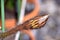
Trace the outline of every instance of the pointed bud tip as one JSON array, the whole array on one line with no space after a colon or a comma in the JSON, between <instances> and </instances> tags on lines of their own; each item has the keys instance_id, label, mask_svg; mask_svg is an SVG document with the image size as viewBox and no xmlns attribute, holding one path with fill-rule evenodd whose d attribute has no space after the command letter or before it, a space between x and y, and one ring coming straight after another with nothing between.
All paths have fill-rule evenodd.
<instances>
[{"instance_id":1,"label":"pointed bud tip","mask_svg":"<svg viewBox=\"0 0 60 40\"><path fill-rule=\"evenodd\" d=\"M47 15L43 16L43 18L48 18L49 16L50 15Z\"/></svg>"},{"instance_id":2,"label":"pointed bud tip","mask_svg":"<svg viewBox=\"0 0 60 40\"><path fill-rule=\"evenodd\" d=\"M47 20L49 16L50 15L46 15L42 16L39 20L39 23L41 23Z\"/></svg>"}]
</instances>

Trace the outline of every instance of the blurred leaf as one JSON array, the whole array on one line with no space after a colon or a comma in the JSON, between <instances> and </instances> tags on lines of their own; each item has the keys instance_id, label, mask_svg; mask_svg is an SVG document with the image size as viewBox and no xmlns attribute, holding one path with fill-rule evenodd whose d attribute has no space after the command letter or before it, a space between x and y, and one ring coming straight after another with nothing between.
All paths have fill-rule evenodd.
<instances>
[{"instance_id":1,"label":"blurred leaf","mask_svg":"<svg viewBox=\"0 0 60 40\"><path fill-rule=\"evenodd\" d=\"M13 4L13 0L9 0L7 4L6 3L6 7L10 10L13 10L14 5Z\"/></svg>"}]
</instances>

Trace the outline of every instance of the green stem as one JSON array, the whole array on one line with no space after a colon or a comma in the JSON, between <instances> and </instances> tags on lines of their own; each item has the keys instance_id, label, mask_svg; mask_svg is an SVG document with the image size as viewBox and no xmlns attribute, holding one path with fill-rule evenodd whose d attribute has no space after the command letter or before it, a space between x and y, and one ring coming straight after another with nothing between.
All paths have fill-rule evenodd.
<instances>
[{"instance_id":1,"label":"green stem","mask_svg":"<svg viewBox=\"0 0 60 40\"><path fill-rule=\"evenodd\" d=\"M5 30L5 26L4 28L5 24L4 19L5 19L4 12L4 0L1 0L1 12L2 24L2 32L6 31Z\"/></svg>"},{"instance_id":2,"label":"green stem","mask_svg":"<svg viewBox=\"0 0 60 40\"><path fill-rule=\"evenodd\" d=\"M20 13L21 9L22 0L17 0L17 9L18 15L18 19L19 21L19 17L21 12ZM22 36L19 36L19 40L22 40L21 37ZM21 34L20 33L20 35L21 35Z\"/></svg>"},{"instance_id":3,"label":"green stem","mask_svg":"<svg viewBox=\"0 0 60 40\"><path fill-rule=\"evenodd\" d=\"M21 8L22 0L17 0L17 8L18 14L18 18L19 20L20 12Z\"/></svg>"}]
</instances>

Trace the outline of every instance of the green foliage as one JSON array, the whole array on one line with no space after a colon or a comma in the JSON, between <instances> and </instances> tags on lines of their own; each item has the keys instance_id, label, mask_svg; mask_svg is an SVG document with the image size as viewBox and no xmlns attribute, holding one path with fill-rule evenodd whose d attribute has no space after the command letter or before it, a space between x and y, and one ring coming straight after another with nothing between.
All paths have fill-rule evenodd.
<instances>
[{"instance_id":1,"label":"green foliage","mask_svg":"<svg viewBox=\"0 0 60 40\"><path fill-rule=\"evenodd\" d=\"M13 2L15 0L9 0L6 5L6 6L9 10L13 10L14 5Z\"/></svg>"},{"instance_id":2,"label":"green foliage","mask_svg":"<svg viewBox=\"0 0 60 40\"><path fill-rule=\"evenodd\" d=\"M9 10L13 10L14 6L14 0L8 0L6 6L5 4L6 8L8 8ZM18 8L18 14L20 11L22 0L17 0ZM0 17L1 15L1 0L0 1ZM20 2L19 3L19 1L20 1Z\"/></svg>"}]
</instances>

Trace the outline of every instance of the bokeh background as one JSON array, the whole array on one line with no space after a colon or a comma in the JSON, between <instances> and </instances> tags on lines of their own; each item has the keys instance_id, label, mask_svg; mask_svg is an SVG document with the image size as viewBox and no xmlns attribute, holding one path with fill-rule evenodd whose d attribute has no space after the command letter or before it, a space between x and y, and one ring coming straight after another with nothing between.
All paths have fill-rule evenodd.
<instances>
[{"instance_id":1,"label":"bokeh background","mask_svg":"<svg viewBox=\"0 0 60 40\"><path fill-rule=\"evenodd\" d=\"M32 30L32 31L36 38L36 40L60 40L60 0L39 0L40 4L40 10L39 14L41 15L45 14L49 14L49 18L46 24L43 28L35 30ZM26 8L26 12L30 12L34 9L34 5L32 4L28 4L27 2ZM13 5L10 3L13 3L12 0L10 0L7 5L9 7L6 7L10 9L8 10L13 10ZM22 40L29 40L29 36L27 34L23 34L22 36ZM16 34L13 35L9 37L4 39L5 40L13 40L14 39L14 35ZM1 6L0 8L0 15L1 13ZM1 1L0 3L1 5Z\"/></svg>"}]
</instances>

